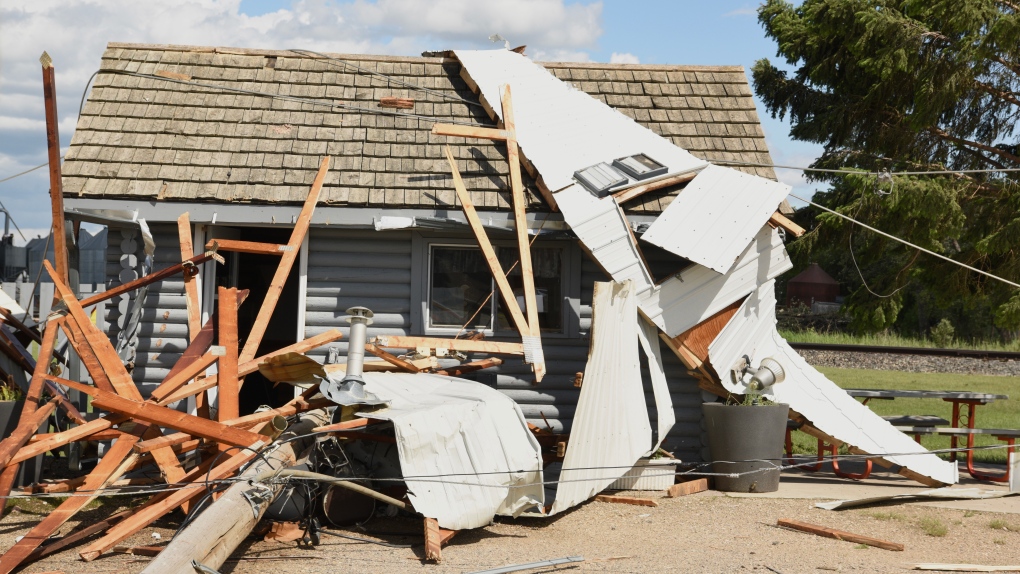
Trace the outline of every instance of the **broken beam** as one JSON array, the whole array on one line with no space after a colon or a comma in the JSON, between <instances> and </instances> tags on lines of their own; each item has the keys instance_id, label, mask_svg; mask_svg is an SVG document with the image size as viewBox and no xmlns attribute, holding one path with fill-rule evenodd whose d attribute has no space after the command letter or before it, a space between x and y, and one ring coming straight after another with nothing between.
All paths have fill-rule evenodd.
<instances>
[{"instance_id":1,"label":"broken beam","mask_svg":"<svg viewBox=\"0 0 1020 574\"><path fill-rule=\"evenodd\" d=\"M619 205L627 202L647 193L688 182L694 179L699 173L688 173L669 177L613 193L613 198Z\"/></svg>"},{"instance_id":2,"label":"broken beam","mask_svg":"<svg viewBox=\"0 0 1020 574\"><path fill-rule=\"evenodd\" d=\"M261 255L272 255L281 256L292 249L289 246L284 244L263 243L239 240L221 239L214 239L206 243L206 250L213 250L243 253Z\"/></svg>"},{"instance_id":3,"label":"broken beam","mask_svg":"<svg viewBox=\"0 0 1020 574\"><path fill-rule=\"evenodd\" d=\"M436 371L435 374L456 377L467 373L485 369L502 365L503 359L492 357L472 362L464 363L460 365Z\"/></svg>"},{"instance_id":4,"label":"broken beam","mask_svg":"<svg viewBox=\"0 0 1020 574\"><path fill-rule=\"evenodd\" d=\"M777 210L770 218L767 223L771 226L781 228L795 236L796 238L801 236L807 231Z\"/></svg>"},{"instance_id":5,"label":"broken beam","mask_svg":"<svg viewBox=\"0 0 1020 574\"><path fill-rule=\"evenodd\" d=\"M183 262L149 274L136 280L123 284L80 301L80 304L84 309L98 303L162 280L182 272L197 273L197 266L214 258L215 252L207 252L200 255L195 256Z\"/></svg>"},{"instance_id":6,"label":"broken beam","mask_svg":"<svg viewBox=\"0 0 1020 574\"><path fill-rule=\"evenodd\" d=\"M834 539L872 546L894 551L903 551L905 548L903 544L896 543L866 536L833 529L818 525L787 519L780 519L776 522L778 526Z\"/></svg>"},{"instance_id":7,"label":"broken beam","mask_svg":"<svg viewBox=\"0 0 1020 574\"><path fill-rule=\"evenodd\" d=\"M510 130L451 124L434 124L431 134L455 137L474 138L487 139L497 141L506 141L511 137Z\"/></svg>"},{"instance_id":8,"label":"broken beam","mask_svg":"<svg viewBox=\"0 0 1020 574\"><path fill-rule=\"evenodd\" d=\"M617 503L651 507L657 507L658 503L654 499L623 496L613 495L595 495L595 501L611 503Z\"/></svg>"},{"instance_id":9,"label":"broken beam","mask_svg":"<svg viewBox=\"0 0 1020 574\"><path fill-rule=\"evenodd\" d=\"M390 336L383 335L375 337L375 342L383 347L390 348L416 349L420 347L427 347L431 349L446 349L455 351L497 354L524 355L523 345L519 343L486 341L482 340L448 339L428 337L406 336Z\"/></svg>"}]
</instances>

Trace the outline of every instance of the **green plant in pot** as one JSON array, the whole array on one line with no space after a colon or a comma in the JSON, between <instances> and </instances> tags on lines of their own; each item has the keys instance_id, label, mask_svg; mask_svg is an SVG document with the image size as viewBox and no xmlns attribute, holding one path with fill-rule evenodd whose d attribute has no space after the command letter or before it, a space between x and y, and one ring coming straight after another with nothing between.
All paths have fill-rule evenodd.
<instances>
[{"instance_id":1,"label":"green plant in pot","mask_svg":"<svg viewBox=\"0 0 1020 574\"><path fill-rule=\"evenodd\" d=\"M750 359L745 357L743 366L731 371L735 381L746 382L746 392L742 399L725 402L703 403L702 408L713 472L720 474L713 478L716 490L735 492L771 492L778 490L785 432L789 411L789 405L773 402L763 395L768 388L783 381L786 374L779 362L771 358L762 359L757 368L752 368Z\"/></svg>"}]
</instances>

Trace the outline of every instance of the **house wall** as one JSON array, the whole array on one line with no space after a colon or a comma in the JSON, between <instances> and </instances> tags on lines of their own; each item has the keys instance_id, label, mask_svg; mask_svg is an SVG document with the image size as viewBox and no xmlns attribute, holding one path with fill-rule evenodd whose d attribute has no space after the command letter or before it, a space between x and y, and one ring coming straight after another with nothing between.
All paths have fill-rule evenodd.
<instances>
[{"instance_id":1,"label":"house wall","mask_svg":"<svg viewBox=\"0 0 1020 574\"><path fill-rule=\"evenodd\" d=\"M382 232L321 227L310 231L305 308L304 337L314 336L334 327L345 333L345 338L307 354L320 362L326 362L332 348L341 361L346 357L348 325L341 320L350 306L365 306L374 312L374 322L369 328L369 335L422 335L420 313L416 316L415 307L420 305L422 289L421 256L422 234L408 230ZM468 376L497 389L517 401L529 422L544 428L547 422L556 432L569 432L580 389L573 387L574 373L584 370L588 352L593 282L607 280L603 272L581 252L575 242L568 242L569 256L578 267L571 277L581 284L574 287L577 297L569 303L576 323L569 336L549 336L542 338L548 373L540 385L534 385L530 368L517 357L506 357L504 365ZM151 285L145 300L137 347L134 375L145 395L162 379L187 345L186 307L182 280L170 280ZM663 346L663 351L677 422L663 446L685 460L700 460L700 391L681 363ZM163 268L180 260L176 226L149 223L156 243L155 268ZM106 272L115 281L123 269L122 233L111 229ZM118 305L110 305L107 317L115 338L127 307L127 299ZM646 398L654 418L653 399L647 369L643 361ZM443 234L452 239L466 239L471 235ZM436 239L438 234L430 233L424 239Z\"/></svg>"}]
</instances>

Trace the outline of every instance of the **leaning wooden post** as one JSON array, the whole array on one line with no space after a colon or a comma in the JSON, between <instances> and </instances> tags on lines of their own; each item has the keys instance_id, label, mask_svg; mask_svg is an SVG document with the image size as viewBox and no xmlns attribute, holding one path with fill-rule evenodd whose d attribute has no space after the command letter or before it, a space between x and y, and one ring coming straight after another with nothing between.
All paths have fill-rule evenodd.
<instances>
[{"instance_id":1,"label":"leaning wooden post","mask_svg":"<svg viewBox=\"0 0 1020 574\"><path fill-rule=\"evenodd\" d=\"M40 59L42 70L50 183L50 189L54 245L54 254L56 269L61 280L67 284L69 280L64 209L63 204L60 147L54 68L51 57L44 51Z\"/></svg>"},{"instance_id":2,"label":"leaning wooden post","mask_svg":"<svg viewBox=\"0 0 1020 574\"><path fill-rule=\"evenodd\" d=\"M237 302L238 292L236 288L219 287L218 296L218 342L225 352L218 360L218 421L223 421L239 417L238 343Z\"/></svg>"}]
</instances>

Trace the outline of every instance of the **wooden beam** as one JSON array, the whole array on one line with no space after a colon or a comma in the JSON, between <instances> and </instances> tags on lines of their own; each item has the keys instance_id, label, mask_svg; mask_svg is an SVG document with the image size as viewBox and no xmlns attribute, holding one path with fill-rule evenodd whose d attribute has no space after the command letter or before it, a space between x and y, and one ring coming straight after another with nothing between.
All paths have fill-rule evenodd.
<instances>
[{"instance_id":1,"label":"wooden beam","mask_svg":"<svg viewBox=\"0 0 1020 574\"><path fill-rule=\"evenodd\" d=\"M219 256L212 252L206 252L174 265L144 276L140 278L89 297L80 301L80 305L85 308L135 290L147 285L163 280L179 273L196 273L199 265Z\"/></svg>"},{"instance_id":2,"label":"wooden beam","mask_svg":"<svg viewBox=\"0 0 1020 574\"><path fill-rule=\"evenodd\" d=\"M441 550L442 544L439 525L437 519L426 517L424 519L425 557L426 561L432 561L438 563L442 561L442 552Z\"/></svg>"},{"instance_id":3,"label":"wooden beam","mask_svg":"<svg viewBox=\"0 0 1020 574\"><path fill-rule=\"evenodd\" d=\"M440 135L452 137L477 138L498 141L507 141L511 136L510 132L506 129L500 129L471 126L452 124L444 124L438 123L433 125L431 133L435 135Z\"/></svg>"},{"instance_id":4,"label":"wooden beam","mask_svg":"<svg viewBox=\"0 0 1020 574\"><path fill-rule=\"evenodd\" d=\"M325 156L322 160L311 189L298 217L287 245L290 249L284 252L266 294L239 358L240 362L250 361L256 354L282 292L284 285L296 259L307 232L330 165L330 156Z\"/></svg>"},{"instance_id":5,"label":"wooden beam","mask_svg":"<svg viewBox=\"0 0 1020 574\"><path fill-rule=\"evenodd\" d=\"M901 544L830 528L809 523L786 519L780 519L776 522L778 526L834 539L872 546L894 551L904 551L905 545Z\"/></svg>"},{"instance_id":6,"label":"wooden beam","mask_svg":"<svg viewBox=\"0 0 1020 574\"><path fill-rule=\"evenodd\" d=\"M543 379L546 371L544 356L541 347L541 336L530 246L525 208L526 202L521 174L519 152L516 137L515 124L510 85L503 86L501 97L502 113L505 130L511 135L506 141L507 145L517 242L529 332L527 336L531 338L532 345L537 346L534 357L525 357L529 362L533 362L536 383Z\"/></svg>"},{"instance_id":7,"label":"wooden beam","mask_svg":"<svg viewBox=\"0 0 1020 574\"><path fill-rule=\"evenodd\" d=\"M456 366L436 371L435 374L457 377L464 374L501 365L503 360L496 357L493 357L466 363Z\"/></svg>"},{"instance_id":8,"label":"wooden beam","mask_svg":"<svg viewBox=\"0 0 1020 574\"><path fill-rule=\"evenodd\" d=\"M721 331L735 314L743 302L744 297L737 301L724 308L697 325L673 338L671 347L675 346L683 349L697 360L697 367L708 363L708 347L714 341ZM688 368L696 368L688 364ZM721 368L727 368L730 366L726 365Z\"/></svg>"},{"instance_id":9,"label":"wooden beam","mask_svg":"<svg viewBox=\"0 0 1020 574\"><path fill-rule=\"evenodd\" d=\"M422 372L419 368L413 364L387 352L380 348L376 345L371 343L365 343L365 350L375 356L376 356L406 372L415 373Z\"/></svg>"},{"instance_id":10,"label":"wooden beam","mask_svg":"<svg viewBox=\"0 0 1020 574\"><path fill-rule=\"evenodd\" d=\"M219 359L217 380L218 388L218 420L222 421L239 417L239 396L240 382L238 378L238 346L237 289L233 288L218 287L218 304L219 326L218 333L219 343L225 354Z\"/></svg>"},{"instance_id":11,"label":"wooden beam","mask_svg":"<svg viewBox=\"0 0 1020 574\"><path fill-rule=\"evenodd\" d=\"M118 440L102 458L97 466L89 475L82 487L83 496L68 497L56 509L51 512L0 558L0 574L8 574L20 566L24 560L70 518L94 499L100 495L100 491L123 474L138 455L132 453L132 449L138 437L133 435Z\"/></svg>"},{"instance_id":12,"label":"wooden beam","mask_svg":"<svg viewBox=\"0 0 1020 574\"><path fill-rule=\"evenodd\" d=\"M468 221L495 281L505 306L513 321L515 326L522 337L530 335L530 328L522 312L493 247L476 212L469 193L464 184L452 153L451 149L448 144L445 148L446 156L451 167L455 189L462 205L462 209Z\"/></svg>"},{"instance_id":13,"label":"wooden beam","mask_svg":"<svg viewBox=\"0 0 1020 574\"><path fill-rule=\"evenodd\" d=\"M57 98L55 82L55 71L50 56L44 51L41 57L43 83L49 174L54 258L59 278L66 282L69 277L62 182L59 132L58 125Z\"/></svg>"},{"instance_id":14,"label":"wooden beam","mask_svg":"<svg viewBox=\"0 0 1020 574\"><path fill-rule=\"evenodd\" d=\"M266 243L238 240L226 239L215 239L207 242L206 249L215 249L219 251L225 251L252 254L281 256L290 250L289 245L282 244Z\"/></svg>"},{"instance_id":15,"label":"wooden beam","mask_svg":"<svg viewBox=\"0 0 1020 574\"><path fill-rule=\"evenodd\" d=\"M86 423L60 432L48 434L39 440L20 449L11 459L11 463L21 462L55 449L75 441L82 440L96 433L110 429L115 425L125 421L126 417L115 415L96 419Z\"/></svg>"},{"instance_id":16,"label":"wooden beam","mask_svg":"<svg viewBox=\"0 0 1020 574\"><path fill-rule=\"evenodd\" d=\"M668 489L667 493L667 497L672 498L681 497L709 490L707 477L675 484Z\"/></svg>"},{"instance_id":17,"label":"wooden beam","mask_svg":"<svg viewBox=\"0 0 1020 574\"><path fill-rule=\"evenodd\" d=\"M613 197L616 202L621 205L626 202L632 200L645 194L654 191L688 182L694 179L699 173L687 173L662 179L645 184L636 186L613 193Z\"/></svg>"},{"instance_id":18,"label":"wooden beam","mask_svg":"<svg viewBox=\"0 0 1020 574\"><path fill-rule=\"evenodd\" d=\"M0 519L4 516L8 499L19 470L20 464L14 463L0 470Z\"/></svg>"},{"instance_id":19,"label":"wooden beam","mask_svg":"<svg viewBox=\"0 0 1020 574\"><path fill-rule=\"evenodd\" d=\"M414 99L410 98L404 98L387 96L379 98L379 106L383 108L408 109L414 109Z\"/></svg>"},{"instance_id":20,"label":"wooden beam","mask_svg":"<svg viewBox=\"0 0 1020 574\"><path fill-rule=\"evenodd\" d=\"M652 507L657 507L658 503L654 500L649 498L645 498L611 495L596 495L594 500L599 502L616 503Z\"/></svg>"},{"instance_id":21,"label":"wooden beam","mask_svg":"<svg viewBox=\"0 0 1020 574\"><path fill-rule=\"evenodd\" d=\"M48 327L43 334L43 339L21 413L21 420L24 420L34 412L42 398L42 390L45 385L45 377L48 373L59 328L63 324L63 320L58 319L49 323Z\"/></svg>"},{"instance_id":22,"label":"wooden beam","mask_svg":"<svg viewBox=\"0 0 1020 574\"><path fill-rule=\"evenodd\" d=\"M505 342L498 342L482 340L448 339L430 337L408 336L394 336L382 335L376 337L374 342L385 348L393 348L416 349L420 347L426 347L432 349L446 349L455 351L497 354L523 355L523 345L519 343Z\"/></svg>"},{"instance_id":23,"label":"wooden beam","mask_svg":"<svg viewBox=\"0 0 1020 574\"><path fill-rule=\"evenodd\" d=\"M43 406L25 416L20 417L18 425L11 435L0 441L0 468L4 468L10 463L17 452L23 448L31 436L36 433L41 425L56 408L57 402L54 398ZM28 404L24 403L23 409Z\"/></svg>"},{"instance_id":24,"label":"wooden beam","mask_svg":"<svg viewBox=\"0 0 1020 574\"><path fill-rule=\"evenodd\" d=\"M187 309L189 336L189 342L193 342L198 335L201 328L201 314L200 301L197 282L194 275L187 272L184 276L184 281ZM182 262L195 257L189 213L185 212L178 219L178 233Z\"/></svg>"},{"instance_id":25,"label":"wooden beam","mask_svg":"<svg viewBox=\"0 0 1020 574\"><path fill-rule=\"evenodd\" d=\"M224 358L208 351L197 360L191 362L185 367L164 380L150 395L149 401L158 402L179 389L197 376L203 373L209 367L219 359Z\"/></svg>"},{"instance_id":26,"label":"wooden beam","mask_svg":"<svg viewBox=\"0 0 1020 574\"><path fill-rule=\"evenodd\" d=\"M806 231L806 230L778 211L774 212L768 221L768 224L773 227L779 227L790 233L795 237L801 237Z\"/></svg>"}]
</instances>

